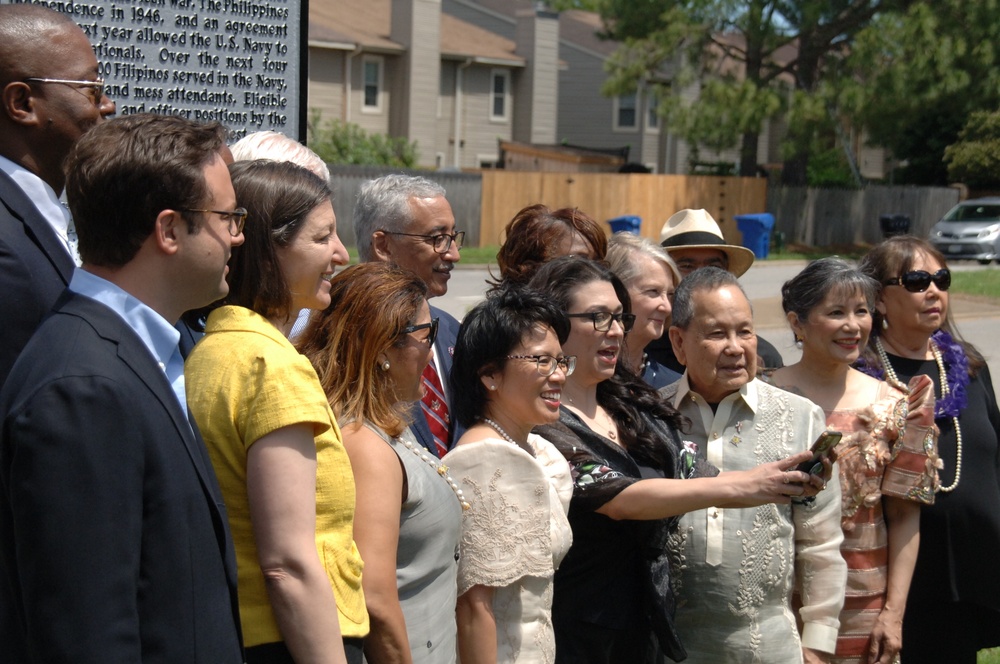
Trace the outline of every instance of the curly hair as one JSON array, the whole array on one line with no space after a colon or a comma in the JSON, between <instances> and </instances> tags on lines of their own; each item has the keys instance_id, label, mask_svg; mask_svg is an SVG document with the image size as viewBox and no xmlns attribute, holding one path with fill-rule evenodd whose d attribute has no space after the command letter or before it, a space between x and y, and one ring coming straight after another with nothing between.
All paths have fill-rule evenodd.
<instances>
[{"instance_id":1,"label":"curly hair","mask_svg":"<svg viewBox=\"0 0 1000 664\"><path fill-rule=\"evenodd\" d=\"M497 255L497 263L500 270L500 280L513 283L526 284L541 265L558 256L557 252L562 242L574 232L579 233L589 245L595 259L602 260L606 257L608 248L607 237L602 227L591 217L575 208L564 208L553 211L540 203L521 209L507 225L504 231L505 240ZM500 281L494 281L495 287Z\"/></svg>"}]
</instances>

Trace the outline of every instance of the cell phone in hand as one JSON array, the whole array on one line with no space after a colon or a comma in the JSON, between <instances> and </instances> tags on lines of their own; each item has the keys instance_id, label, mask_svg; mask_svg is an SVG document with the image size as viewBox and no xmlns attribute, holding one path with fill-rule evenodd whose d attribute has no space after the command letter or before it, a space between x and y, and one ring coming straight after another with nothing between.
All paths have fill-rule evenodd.
<instances>
[{"instance_id":1,"label":"cell phone in hand","mask_svg":"<svg viewBox=\"0 0 1000 664\"><path fill-rule=\"evenodd\" d=\"M799 464L795 469L812 475L821 475L823 471L822 459L839 443L842 437L842 432L826 430L821 433L812 446L810 450L813 454L812 458Z\"/></svg>"}]
</instances>

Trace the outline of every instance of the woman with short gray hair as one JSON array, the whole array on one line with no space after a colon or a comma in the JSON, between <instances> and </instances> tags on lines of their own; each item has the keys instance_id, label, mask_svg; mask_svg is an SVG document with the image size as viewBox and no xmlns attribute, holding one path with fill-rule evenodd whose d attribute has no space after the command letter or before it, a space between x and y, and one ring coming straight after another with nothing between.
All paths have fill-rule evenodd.
<instances>
[{"instance_id":1,"label":"woman with short gray hair","mask_svg":"<svg viewBox=\"0 0 1000 664\"><path fill-rule=\"evenodd\" d=\"M663 336L671 322L671 305L674 291L681 278L678 269L666 251L661 247L642 237L628 233L616 233L609 239L607 261L611 269L625 285L631 299L632 311L636 318L634 325L623 345L623 362L626 367L657 390L679 379L679 374L648 357L644 350L648 343Z\"/></svg>"}]
</instances>

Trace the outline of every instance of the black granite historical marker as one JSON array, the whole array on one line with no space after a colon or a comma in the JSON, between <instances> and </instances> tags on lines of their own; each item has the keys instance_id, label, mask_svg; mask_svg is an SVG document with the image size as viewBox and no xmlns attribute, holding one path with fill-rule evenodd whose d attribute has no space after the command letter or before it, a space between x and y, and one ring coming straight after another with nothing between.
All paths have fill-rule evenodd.
<instances>
[{"instance_id":1,"label":"black granite historical marker","mask_svg":"<svg viewBox=\"0 0 1000 664\"><path fill-rule=\"evenodd\" d=\"M31 0L27 4L41 5L68 15L78 23L93 43L102 76L108 82L108 96L116 102L118 114L145 112L178 114L198 121L218 121L230 129L237 138L254 131L275 130L298 140L305 140L308 0ZM17 0L0 0L1 4L15 4Z\"/></svg>"}]
</instances>

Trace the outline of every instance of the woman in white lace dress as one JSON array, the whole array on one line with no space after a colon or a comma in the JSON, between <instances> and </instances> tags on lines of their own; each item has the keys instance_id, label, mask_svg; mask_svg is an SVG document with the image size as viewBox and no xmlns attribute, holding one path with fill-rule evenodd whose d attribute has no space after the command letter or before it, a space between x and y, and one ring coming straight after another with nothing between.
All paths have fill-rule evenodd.
<instances>
[{"instance_id":1,"label":"woman in white lace dress","mask_svg":"<svg viewBox=\"0 0 1000 664\"><path fill-rule=\"evenodd\" d=\"M459 654L462 664L495 663L552 663L556 655L551 618L552 582L555 570L570 547L572 537L567 515L572 489L569 464L549 442L529 432L534 426L558 419L562 386L575 365L575 358L562 355L561 346L568 332L568 322L550 302L529 291L501 287L465 317L457 342L451 378L457 418L468 430L444 460L471 506L464 516L460 552L457 618Z\"/></svg>"}]
</instances>

